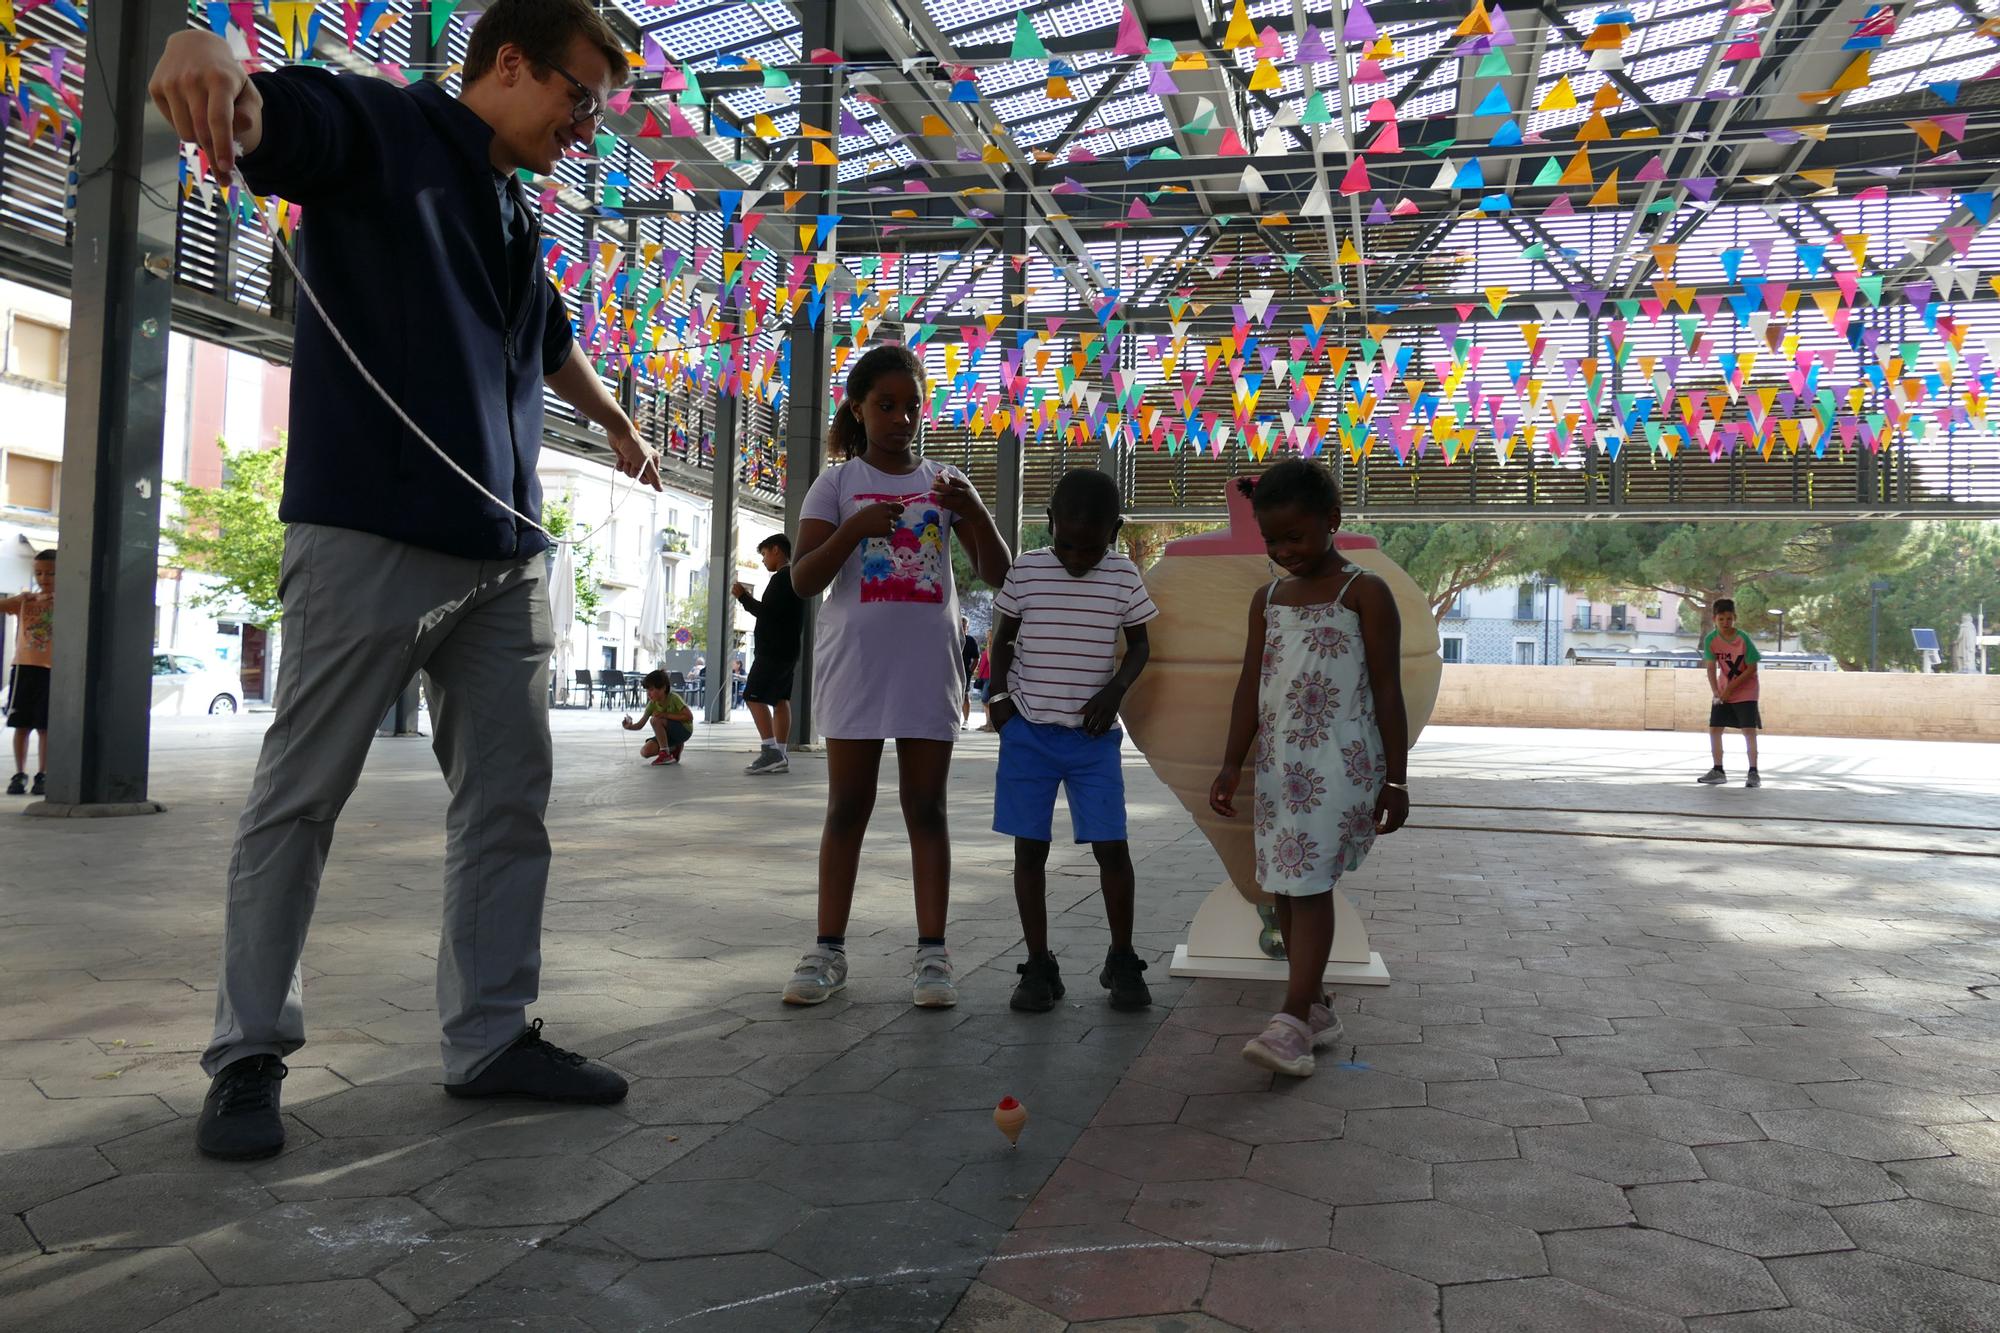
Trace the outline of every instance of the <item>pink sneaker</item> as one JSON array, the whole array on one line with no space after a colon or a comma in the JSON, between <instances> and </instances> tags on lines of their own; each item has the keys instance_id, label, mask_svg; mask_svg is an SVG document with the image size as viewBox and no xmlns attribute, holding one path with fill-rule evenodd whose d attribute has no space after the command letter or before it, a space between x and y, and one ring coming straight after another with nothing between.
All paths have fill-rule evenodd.
<instances>
[{"instance_id":1,"label":"pink sneaker","mask_svg":"<svg viewBox=\"0 0 2000 1333\"><path fill-rule=\"evenodd\" d=\"M1274 1015L1263 1032L1243 1046L1243 1056L1252 1063L1292 1077L1305 1077L1314 1073L1315 1061L1312 1049L1313 1031L1310 1026L1285 1013Z\"/></svg>"},{"instance_id":2,"label":"pink sneaker","mask_svg":"<svg viewBox=\"0 0 2000 1333\"><path fill-rule=\"evenodd\" d=\"M1339 1016L1326 1003L1314 1003L1309 1010L1309 1024L1312 1034L1312 1045L1316 1049L1330 1046L1345 1038L1344 1026Z\"/></svg>"}]
</instances>

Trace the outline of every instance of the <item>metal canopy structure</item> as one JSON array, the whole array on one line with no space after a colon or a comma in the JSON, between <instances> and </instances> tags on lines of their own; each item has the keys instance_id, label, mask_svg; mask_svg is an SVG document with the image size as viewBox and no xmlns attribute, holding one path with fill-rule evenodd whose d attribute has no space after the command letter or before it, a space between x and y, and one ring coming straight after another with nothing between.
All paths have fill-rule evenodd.
<instances>
[{"instance_id":1,"label":"metal canopy structure","mask_svg":"<svg viewBox=\"0 0 2000 1333\"><path fill-rule=\"evenodd\" d=\"M783 491L785 416L798 376L842 369L859 342L900 338L921 346L939 388L926 448L995 487L1018 449L1027 512L1065 467L1109 462L1142 518L1215 513L1227 477L1294 449L1339 466L1351 508L1375 517L2000 513L2000 444L1986 426L2000 248L1983 227L2000 174L1996 23L1969 0L1643 0L1635 4L1238 0L603 0L632 53L636 78L591 155L567 161L541 186L554 274L579 306L579 329L681 481L707 488L719 393L739 398L741 501L775 507ZM73 224L65 209L90 43L71 6L41 5L16 18L0 194L0 261L13 276L66 287ZM263 228L302 220L213 188L191 158L184 168L173 298L177 328L282 358L292 304ZM260 64L314 59L360 75L451 78L479 3L261 3L250 36L239 6L190 5L190 23L215 23ZM834 125L802 119L799 101L814 74L835 83ZM595 437L557 407L550 443L602 459ZM804 40L807 20L839 37L823 48Z\"/></svg>"}]
</instances>

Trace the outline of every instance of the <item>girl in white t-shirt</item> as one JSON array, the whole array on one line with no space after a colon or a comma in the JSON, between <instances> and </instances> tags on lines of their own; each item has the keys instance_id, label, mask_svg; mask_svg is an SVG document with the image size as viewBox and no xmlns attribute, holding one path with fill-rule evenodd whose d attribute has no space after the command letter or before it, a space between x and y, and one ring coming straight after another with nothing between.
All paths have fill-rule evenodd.
<instances>
[{"instance_id":1,"label":"girl in white t-shirt","mask_svg":"<svg viewBox=\"0 0 2000 1333\"><path fill-rule=\"evenodd\" d=\"M881 345L857 359L831 427L832 450L848 459L816 480L804 503L792 567L793 586L803 598L831 589L818 615L813 664L813 702L827 740L829 799L818 862L818 940L804 955L783 995L788 1004L819 1004L844 987L848 968L844 947L863 838L872 813L884 741L896 741L902 807L911 845L919 936L912 1002L925 1007L950 1007L957 997L945 941L950 868L945 789L961 716L964 683L957 602L948 543L956 536L986 583L1001 586L1012 558L987 509L962 473L916 454L925 403L924 369L915 355L900 345Z\"/></svg>"}]
</instances>

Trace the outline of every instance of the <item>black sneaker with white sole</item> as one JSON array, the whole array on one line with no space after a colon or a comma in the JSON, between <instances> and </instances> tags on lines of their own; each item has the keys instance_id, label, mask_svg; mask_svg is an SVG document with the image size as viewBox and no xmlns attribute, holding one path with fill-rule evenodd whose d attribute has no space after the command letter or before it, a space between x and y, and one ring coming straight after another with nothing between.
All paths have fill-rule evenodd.
<instances>
[{"instance_id":1,"label":"black sneaker with white sole","mask_svg":"<svg viewBox=\"0 0 2000 1333\"><path fill-rule=\"evenodd\" d=\"M46 796L46 777L45 773L38 772L34 775L30 789L29 794L36 796Z\"/></svg>"},{"instance_id":2,"label":"black sneaker with white sole","mask_svg":"<svg viewBox=\"0 0 2000 1333\"><path fill-rule=\"evenodd\" d=\"M257 1160L277 1155L285 1144L285 1131L280 1115L280 1086L287 1074L287 1067L277 1055L253 1055L230 1063L214 1076L197 1124L197 1147L203 1155L224 1160Z\"/></svg>"},{"instance_id":3,"label":"black sneaker with white sole","mask_svg":"<svg viewBox=\"0 0 2000 1333\"><path fill-rule=\"evenodd\" d=\"M18 772L10 779L5 794L12 796L26 795L28 779L26 773Z\"/></svg>"},{"instance_id":4,"label":"black sneaker with white sole","mask_svg":"<svg viewBox=\"0 0 2000 1333\"><path fill-rule=\"evenodd\" d=\"M468 1082L444 1085L447 1095L469 1099L516 1098L577 1104L609 1104L624 1100L629 1088L626 1080L612 1070L580 1054L561 1049L541 1038L542 1020L536 1019L509 1047Z\"/></svg>"}]
</instances>

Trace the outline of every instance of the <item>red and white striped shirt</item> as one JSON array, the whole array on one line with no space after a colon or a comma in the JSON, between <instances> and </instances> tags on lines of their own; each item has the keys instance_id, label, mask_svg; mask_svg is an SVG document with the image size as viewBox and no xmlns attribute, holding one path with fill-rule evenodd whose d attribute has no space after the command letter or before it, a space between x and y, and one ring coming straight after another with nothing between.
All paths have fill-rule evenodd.
<instances>
[{"instance_id":1,"label":"red and white striped shirt","mask_svg":"<svg viewBox=\"0 0 2000 1333\"><path fill-rule=\"evenodd\" d=\"M1160 614L1148 594L1137 566L1126 556L1112 551L1083 577L1072 577L1052 550L1041 549L1017 557L995 602L996 611L1021 622L1008 682L1003 683L1019 714L1030 722L1080 728L1085 704L1108 683L1115 670L1117 641L1120 628L1144 624Z\"/></svg>"}]
</instances>

